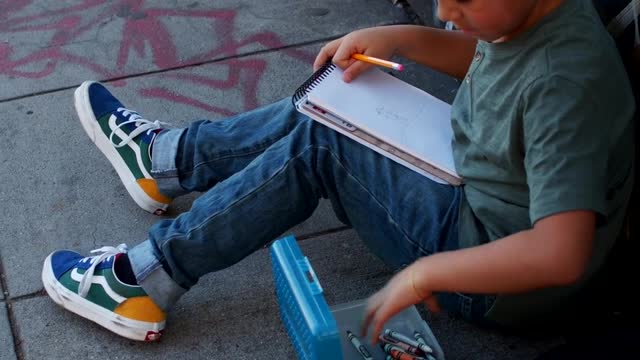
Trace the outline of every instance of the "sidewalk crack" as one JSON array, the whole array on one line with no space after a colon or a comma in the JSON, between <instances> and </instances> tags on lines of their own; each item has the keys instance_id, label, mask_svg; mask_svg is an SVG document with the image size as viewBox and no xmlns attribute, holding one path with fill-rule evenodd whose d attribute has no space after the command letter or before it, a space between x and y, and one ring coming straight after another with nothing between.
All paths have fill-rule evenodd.
<instances>
[{"instance_id":1,"label":"sidewalk crack","mask_svg":"<svg viewBox=\"0 0 640 360\"><path fill-rule=\"evenodd\" d=\"M25 360L24 353L22 347L22 340L20 336L19 330L13 309L13 302L11 298L6 279L6 275L1 254L0 255L0 287L4 294L4 299L6 310L11 332L14 345L14 349L17 360Z\"/></svg>"},{"instance_id":2,"label":"sidewalk crack","mask_svg":"<svg viewBox=\"0 0 640 360\"><path fill-rule=\"evenodd\" d=\"M406 0L390 0L392 4L399 7L403 9L410 22L417 25L425 25L425 22L412 7L410 3Z\"/></svg>"},{"instance_id":3,"label":"sidewalk crack","mask_svg":"<svg viewBox=\"0 0 640 360\"><path fill-rule=\"evenodd\" d=\"M338 34L316 39L289 44L271 48L249 51L245 53L237 54L211 59L180 64L175 66L157 69L143 72L133 73L105 79L95 79L103 83L109 83L124 80L134 79L150 75L162 74L182 70L200 67L217 63L221 63L233 59L240 59L267 54L274 53L281 51L319 44L323 44L327 42L346 35L347 34ZM0 98L0 104L23 99L65 91L77 88L81 84L75 84L70 86L66 86L38 91L27 94L19 95L6 98Z\"/></svg>"}]
</instances>

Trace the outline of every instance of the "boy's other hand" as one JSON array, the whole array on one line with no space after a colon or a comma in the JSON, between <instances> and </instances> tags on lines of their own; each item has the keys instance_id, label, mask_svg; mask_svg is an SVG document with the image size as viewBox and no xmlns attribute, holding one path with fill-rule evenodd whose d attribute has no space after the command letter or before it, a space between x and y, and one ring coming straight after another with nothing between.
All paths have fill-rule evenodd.
<instances>
[{"instance_id":1,"label":"boy's other hand","mask_svg":"<svg viewBox=\"0 0 640 360\"><path fill-rule=\"evenodd\" d=\"M369 329L371 329L371 343L376 344L379 336L385 323L395 315L409 306L422 302L433 312L440 312L440 307L435 296L425 283L425 276L420 276L418 262L416 262L397 274L379 291L370 297L367 304L361 329L361 335L366 336ZM427 261L425 257L421 261Z\"/></svg>"},{"instance_id":2,"label":"boy's other hand","mask_svg":"<svg viewBox=\"0 0 640 360\"><path fill-rule=\"evenodd\" d=\"M363 72L374 65L353 59L352 55L358 53L387 60L391 58L396 50L396 45L393 39L394 29L390 27L386 27L382 26L354 31L343 37L332 41L328 43L321 49L316 58L313 67L315 72L324 64L330 60L339 67L344 70L343 79L346 82L350 82Z\"/></svg>"}]
</instances>

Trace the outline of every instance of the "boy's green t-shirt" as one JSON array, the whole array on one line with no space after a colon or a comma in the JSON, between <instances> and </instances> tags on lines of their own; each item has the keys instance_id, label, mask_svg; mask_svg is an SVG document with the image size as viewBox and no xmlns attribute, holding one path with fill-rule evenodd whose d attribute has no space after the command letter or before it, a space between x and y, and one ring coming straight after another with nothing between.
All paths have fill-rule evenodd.
<instances>
[{"instance_id":1,"label":"boy's green t-shirt","mask_svg":"<svg viewBox=\"0 0 640 360\"><path fill-rule=\"evenodd\" d=\"M573 210L591 210L599 215L595 247L588 273L592 274L603 262L621 227L633 180L633 117L635 105L628 78L613 41L602 24L590 1L568 0L527 32L508 42L496 43L479 42L476 55L462 84L452 107L453 146L456 169L465 178L464 199L460 210L459 239L462 247L473 246L531 228L535 222L550 215ZM558 288L517 295L499 297L488 316L502 322L518 322L537 315L566 300L578 289L579 285L570 288Z\"/></svg>"}]
</instances>

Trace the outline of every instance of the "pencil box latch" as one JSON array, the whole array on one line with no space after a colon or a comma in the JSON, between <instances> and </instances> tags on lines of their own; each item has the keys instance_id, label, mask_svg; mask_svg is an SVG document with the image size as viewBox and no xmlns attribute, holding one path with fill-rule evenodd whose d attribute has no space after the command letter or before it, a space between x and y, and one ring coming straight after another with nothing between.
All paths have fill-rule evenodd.
<instances>
[{"instance_id":1,"label":"pencil box latch","mask_svg":"<svg viewBox=\"0 0 640 360\"><path fill-rule=\"evenodd\" d=\"M308 287L313 295L322 294L323 290L315 273L307 257L305 257L296 261L299 268L302 272L305 278L305 283Z\"/></svg>"}]
</instances>

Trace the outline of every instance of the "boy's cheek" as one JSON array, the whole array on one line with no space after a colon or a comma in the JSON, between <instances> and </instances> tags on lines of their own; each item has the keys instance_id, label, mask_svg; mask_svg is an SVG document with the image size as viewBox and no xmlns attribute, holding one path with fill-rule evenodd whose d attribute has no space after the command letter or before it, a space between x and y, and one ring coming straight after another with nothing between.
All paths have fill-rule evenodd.
<instances>
[{"instance_id":1,"label":"boy's cheek","mask_svg":"<svg viewBox=\"0 0 640 360\"><path fill-rule=\"evenodd\" d=\"M464 18L460 20L459 28L467 30L476 34L480 37L490 37L494 40L509 34L516 30L525 23L530 15L532 6L525 3L535 3L535 0L520 0L516 1L510 0L492 0L490 1L480 1L486 3L481 8L467 9L464 13Z\"/></svg>"}]
</instances>

